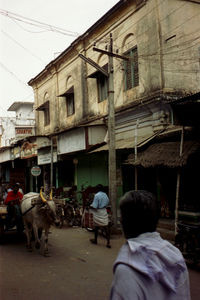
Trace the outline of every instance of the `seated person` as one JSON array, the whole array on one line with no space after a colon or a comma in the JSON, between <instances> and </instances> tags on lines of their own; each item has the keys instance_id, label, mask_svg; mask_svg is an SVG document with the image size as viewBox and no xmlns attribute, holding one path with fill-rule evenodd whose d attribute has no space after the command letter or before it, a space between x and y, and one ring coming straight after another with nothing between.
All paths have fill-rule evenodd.
<instances>
[{"instance_id":1,"label":"seated person","mask_svg":"<svg viewBox=\"0 0 200 300\"><path fill-rule=\"evenodd\" d=\"M13 218L16 218L16 222L17 230L21 231L22 229L22 217L21 213L20 204L23 198L23 194L20 192L19 191L19 186L16 184L14 184L13 189L9 191L8 192L7 196L4 202L7 206L7 210L8 212L6 221L6 225L7 229L13 225L12 222Z\"/></svg>"}]
</instances>

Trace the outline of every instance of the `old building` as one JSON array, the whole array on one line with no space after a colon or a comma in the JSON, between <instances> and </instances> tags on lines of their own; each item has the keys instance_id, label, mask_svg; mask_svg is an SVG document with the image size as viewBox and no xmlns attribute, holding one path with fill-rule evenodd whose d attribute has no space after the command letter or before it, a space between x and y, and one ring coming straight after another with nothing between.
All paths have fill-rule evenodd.
<instances>
[{"instance_id":1,"label":"old building","mask_svg":"<svg viewBox=\"0 0 200 300\"><path fill-rule=\"evenodd\" d=\"M30 183L31 179L28 170L29 168L27 159L31 159L37 156L37 150L33 142L31 148L30 145L31 143L25 138L34 139L35 135L35 117L33 107L34 102L25 102L19 101L13 103L7 110L15 112L15 117L0 117L1 127L1 136L0 159L0 177L3 184L19 182L23 188L23 190L30 189Z\"/></svg>"},{"instance_id":2,"label":"old building","mask_svg":"<svg viewBox=\"0 0 200 300\"><path fill-rule=\"evenodd\" d=\"M79 191L82 185L94 185L100 182L108 186L108 156L109 142L107 137L108 115L108 99L109 93L114 93L116 158L117 164L117 187L118 197L128 189L136 187L144 187L156 192L157 187L153 182L152 172L142 170L139 175L136 170L128 168L124 163L132 152L135 155L161 134L169 134L180 129L180 124L175 125L174 112L171 103L186 96L199 92L200 80L199 60L200 6L199 1L175 0L121 0L82 35L75 40L67 49L51 62L36 76L28 82L34 91L36 114L36 135L51 137L53 147L42 145L38 151L38 162L43 165L46 172L50 174L50 153L55 152L54 169L54 183L57 187L62 186L77 185ZM108 78L113 73L113 91L109 85ZM110 57L113 57L113 68L110 64ZM172 194L174 198L172 207L173 211L176 195ZM45 161L48 155L49 160Z\"/></svg>"}]
</instances>

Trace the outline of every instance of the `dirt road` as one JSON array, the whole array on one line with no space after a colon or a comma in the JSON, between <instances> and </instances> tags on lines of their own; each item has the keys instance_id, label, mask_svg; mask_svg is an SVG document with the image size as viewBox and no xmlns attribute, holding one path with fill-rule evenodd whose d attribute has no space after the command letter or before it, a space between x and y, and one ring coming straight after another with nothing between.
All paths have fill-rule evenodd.
<instances>
[{"instance_id":1,"label":"dirt road","mask_svg":"<svg viewBox=\"0 0 200 300\"><path fill-rule=\"evenodd\" d=\"M1 253L0 264L1 268L0 272L1 284L0 282L1 293L0 300L59 300L64 299L75 300L106 299L108 298L110 286L112 278L112 265L120 247L124 240L118 236L112 238L112 249L106 248L106 241L101 237L99 241L99 245L93 245L88 241L94 235L81 228L66 228L61 229L51 228L52 233L49 236L49 243L50 257L43 257L40 252L35 250L31 253L27 252L25 248L25 241L20 242L13 239L15 237L10 235L5 244L0 246L0 255Z\"/></svg>"},{"instance_id":2,"label":"dirt road","mask_svg":"<svg viewBox=\"0 0 200 300\"><path fill-rule=\"evenodd\" d=\"M112 266L114 261L121 246L124 242L124 237L117 235L112 237L111 241L112 249L106 248L106 240L100 237L98 245L90 244L89 239L94 235L81 228L69 228L65 227L61 229L51 228L52 233L49 236L49 243L50 257L43 257L39 251L35 250L31 253L27 252L25 245L25 240L16 240L14 234L7 236L6 242L0 246L0 300L101 300L108 299L110 287L112 279ZM200 288L200 272L195 270L189 270L190 276L192 300L199 300Z\"/></svg>"}]
</instances>

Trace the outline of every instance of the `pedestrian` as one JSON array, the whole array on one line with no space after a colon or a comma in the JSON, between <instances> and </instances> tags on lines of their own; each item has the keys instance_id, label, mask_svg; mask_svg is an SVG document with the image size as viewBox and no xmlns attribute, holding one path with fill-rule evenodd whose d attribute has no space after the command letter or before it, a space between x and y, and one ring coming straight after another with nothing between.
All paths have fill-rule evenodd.
<instances>
[{"instance_id":1,"label":"pedestrian","mask_svg":"<svg viewBox=\"0 0 200 300\"><path fill-rule=\"evenodd\" d=\"M129 191L121 198L119 206L120 206L122 228L127 242L121 248L113 267L114 276L110 293L110 300L153 300L157 299L162 300L190 300L190 292L188 271L183 257L180 251L168 241L162 239L156 229L159 216L159 205L152 193L142 190L137 191Z\"/></svg>"},{"instance_id":2,"label":"pedestrian","mask_svg":"<svg viewBox=\"0 0 200 300\"><path fill-rule=\"evenodd\" d=\"M94 231L94 239L90 239L91 243L96 244L97 244L98 232L100 227L103 227L105 231L106 235L107 243L107 248L111 248L110 241L110 233L109 220L107 211L106 207L107 207L109 203L109 199L107 195L103 190L103 186L99 183L96 188L97 191L95 195L92 203L90 206L90 210L93 215Z\"/></svg>"}]
</instances>

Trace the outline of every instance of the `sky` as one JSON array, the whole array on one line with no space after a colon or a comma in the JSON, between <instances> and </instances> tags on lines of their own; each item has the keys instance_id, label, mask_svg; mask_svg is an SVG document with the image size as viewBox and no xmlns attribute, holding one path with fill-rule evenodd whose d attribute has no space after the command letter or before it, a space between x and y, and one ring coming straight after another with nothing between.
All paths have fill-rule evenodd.
<instances>
[{"instance_id":1,"label":"sky","mask_svg":"<svg viewBox=\"0 0 200 300\"><path fill-rule=\"evenodd\" d=\"M54 59L72 43L78 36L82 34L100 18L112 7L120 0L39 0L0 0L0 117L5 117L14 116L15 112L7 112L8 108L15 102L20 101L28 102L34 100L32 88L27 85L28 81L33 78L42 71L47 64Z\"/></svg>"}]
</instances>

